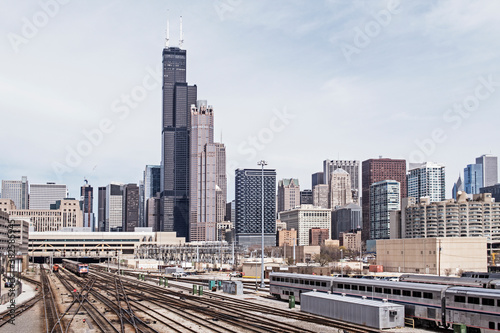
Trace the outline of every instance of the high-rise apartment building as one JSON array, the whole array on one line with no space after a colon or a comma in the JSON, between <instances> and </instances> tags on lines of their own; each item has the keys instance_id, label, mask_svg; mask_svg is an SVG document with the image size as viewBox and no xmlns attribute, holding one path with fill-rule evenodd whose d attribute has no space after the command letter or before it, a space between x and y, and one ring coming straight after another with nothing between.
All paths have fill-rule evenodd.
<instances>
[{"instance_id":1,"label":"high-rise apartment building","mask_svg":"<svg viewBox=\"0 0 500 333\"><path fill-rule=\"evenodd\" d=\"M481 187L492 186L498 183L498 160L497 156L486 154L476 158L476 164L482 165L482 169L483 181Z\"/></svg>"},{"instance_id":2,"label":"high-rise apartment building","mask_svg":"<svg viewBox=\"0 0 500 333\"><path fill-rule=\"evenodd\" d=\"M400 204L401 200L400 193L400 183L394 180L384 180L370 185L370 205L369 209L370 221L370 239L390 239L390 212L399 210L401 209Z\"/></svg>"},{"instance_id":3,"label":"high-rise apartment building","mask_svg":"<svg viewBox=\"0 0 500 333\"><path fill-rule=\"evenodd\" d=\"M189 138L191 105L195 105L197 98L197 87L188 85L186 79L186 66L187 56L186 51L178 47L170 47L167 35L167 41L162 53L163 61L163 78L162 147L161 174L161 231L176 231L178 237L184 237L188 238L189 226L190 170L190 158L189 154L190 148Z\"/></svg>"},{"instance_id":4,"label":"high-rise apartment building","mask_svg":"<svg viewBox=\"0 0 500 333\"><path fill-rule=\"evenodd\" d=\"M80 194L83 205L83 227L90 228L93 232L95 229L95 219L93 211L93 186L89 185L87 180L85 180L85 185L82 186Z\"/></svg>"},{"instance_id":5,"label":"high-rise apartment building","mask_svg":"<svg viewBox=\"0 0 500 333\"><path fill-rule=\"evenodd\" d=\"M298 179L289 178L291 179L283 179L278 182L278 194L277 198L278 202L277 207L278 205L278 212L286 211L300 205L300 185Z\"/></svg>"},{"instance_id":6,"label":"high-rise apartment building","mask_svg":"<svg viewBox=\"0 0 500 333\"><path fill-rule=\"evenodd\" d=\"M426 198L422 198L418 203L408 206L406 210L406 227L405 234L406 238L449 237L486 237L492 242L496 243L500 241L500 210L500 202L493 202L492 198L490 193L486 193L474 195L470 200L465 192L460 192L456 201L452 199L439 202L431 202Z\"/></svg>"},{"instance_id":7,"label":"high-rise apartment building","mask_svg":"<svg viewBox=\"0 0 500 333\"><path fill-rule=\"evenodd\" d=\"M122 214L123 216L122 231L129 232L134 232L135 228L139 226L139 204L140 200L139 195L139 188L137 184L127 184L122 187L123 195L123 199Z\"/></svg>"},{"instance_id":8,"label":"high-rise apartment building","mask_svg":"<svg viewBox=\"0 0 500 333\"><path fill-rule=\"evenodd\" d=\"M347 172L350 176L350 180L351 182L350 186L351 190L351 196L354 203L359 203L360 189L360 162L356 160L324 160L323 164L324 184L328 184L329 180L331 179L331 175L335 170L340 168Z\"/></svg>"},{"instance_id":9,"label":"high-rise apartment building","mask_svg":"<svg viewBox=\"0 0 500 333\"><path fill-rule=\"evenodd\" d=\"M432 202L443 201L445 198L445 165L429 162L424 163L410 163L407 175L407 197L421 198L422 197L429 197Z\"/></svg>"},{"instance_id":10,"label":"high-rise apartment building","mask_svg":"<svg viewBox=\"0 0 500 333\"><path fill-rule=\"evenodd\" d=\"M300 204L313 204L313 194L312 190L309 190L308 189L300 191Z\"/></svg>"},{"instance_id":11,"label":"high-rise apartment building","mask_svg":"<svg viewBox=\"0 0 500 333\"><path fill-rule=\"evenodd\" d=\"M471 194L479 194L480 190L483 186L483 166L480 164L469 164L464 170L464 188L466 193Z\"/></svg>"},{"instance_id":12,"label":"high-rise apartment building","mask_svg":"<svg viewBox=\"0 0 500 333\"><path fill-rule=\"evenodd\" d=\"M265 246L275 246L276 242L275 226L276 220L276 171L273 169L264 169L263 174L261 169L237 169L235 173L235 209L236 217L235 226L236 240L240 246L251 246L255 245L260 246L261 242L262 210L262 176L264 179L264 234Z\"/></svg>"},{"instance_id":13,"label":"high-rise apartment building","mask_svg":"<svg viewBox=\"0 0 500 333\"><path fill-rule=\"evenodd\" d=\"M30 184L29 205L29 209L50 209L52 205L56 203L56 201L61 200L67 198L68 193L66 185L52 183L50 182L44 184Z\"/></svg>"},{"instance_id":14,"label":"high-rise apartment building","mask_svg":"<svg viewBox=\"0 0 500 333\"><path fill-rule=\"evenodd\" d=\"M2 180L1 198L6 199L11 199L14 203L17 209L29 209L29 187L28 181L26 176L23 176L20 181L16 181Z\"/></svg>"},{"instance_id":15,"label":"high-rise apartment building","mask_svg":"<svg viewBox=\"0 0 500 333\"><path fill-rule=\"evenodd\" d=\"M329 186L326 184L318 184L313 187L313 205L317 207L325 208L329 208Z\"/></svg>"},{"instance_id":16,"label":"high-rise apartment building","mask_svg":"<svg viewBox=\"0 0 500 333\"><path fill-rule=\"evenodd\" d=\"M106 201L105 210L106 208L105 227L106 227L105 231L123 231L123 184L119 183L112 183L106 186Z\"/></svg>"},{"instance_id":17,"label":"high-rise apartment building","mask_svg":"<svg viewBox=\"0 0 500 333\"><path fill-rule=\"evenodd\" d=\"M362 205L363 223L362 236L363 240L367 240L370 236L370 199L369 195L370 191L370 186L375 183L384 180L394 180L400 183L400 200L407 194L406 178L406 161L397 159L380 158L378 159L370 159L362 162Z\"/></svg>"},{"instance_id":18,"label":"high-rise apartment building","mask_svg":"<svg viewBox=\"0 0 500 333\"><path fill-rule=\"evenodd\" d=\"M349 173L341 168L337 168L330 173L329 186L329 209L335 209L339 207L344 206L352 202L351 180Z\"/></svg>"}]
</instances>

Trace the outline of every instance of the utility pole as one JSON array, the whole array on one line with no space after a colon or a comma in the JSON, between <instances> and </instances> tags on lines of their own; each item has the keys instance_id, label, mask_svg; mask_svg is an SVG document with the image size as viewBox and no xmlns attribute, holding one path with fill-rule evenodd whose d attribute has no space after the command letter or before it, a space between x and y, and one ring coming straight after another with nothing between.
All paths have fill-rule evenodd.
<instances>
[{"instance_id":1,"label":"utility pole","mask_svg":"<svg viewBox=\"0 0 500 333\"><path fill-rule=\"evenodd\" d=\"M340 262L341 266L341 277L343 277L343 261L342 263L343 259L343 249L340 249L341 254L341 258Z\"/></svg>"},{"instance_id":2,"label":"utility pole","mask_svg":"<svg viewBox=\"0 0 500 333\"><path fill-rule=\"evenodd\" d=\"M440 276L441 271L440 271L441 255L441 239L439 239L439 254L438 269L438 276Z\"/></svg>"},{"instance_id":3,"label":"utility pole","mask_svg":"<svg viewBox=\"0 0 500 333\"><path fill-rule=\"evenodd\" d=\"M264 277L264 166L267 165L267 161L262 160L258 162L258 165L260 165L262 169L261 174L262 179L261 184L262 195L261 210L261 219L262 217L261 226L262 233L261 246L261 288L265 288Z\"/></svg>"}]
</instances>

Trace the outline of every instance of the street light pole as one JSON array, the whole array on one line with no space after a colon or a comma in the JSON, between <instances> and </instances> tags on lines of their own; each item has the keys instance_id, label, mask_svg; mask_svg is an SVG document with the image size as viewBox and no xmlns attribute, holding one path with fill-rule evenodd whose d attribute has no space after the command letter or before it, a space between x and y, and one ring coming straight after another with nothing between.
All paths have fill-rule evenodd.
<instances>
[{"instance_id":1,"label":"street light pole","mask_svg":"<svg viewBox=\"0 0 500 333\"><path fill-rule=\"evenodd\" d=\"M261 205L261 219L262 217L261 226L261 230L262 231L261 240L261 288L265 288L264 277L264 166L267 165L267 161L262 160L257 163L261 166L261 192L262 196Z\"/></svg>"},{"instance_id":2,"label":"street light pole","mask_svg":"<svg viewBox=\"0 0 500 333\"><path fill-rule=\"evenodd\" d=\"M343 277L343 249L340 249L341 254L341 258L340 262L341 266L341 277Z\"/></svg>"}]
</instances>

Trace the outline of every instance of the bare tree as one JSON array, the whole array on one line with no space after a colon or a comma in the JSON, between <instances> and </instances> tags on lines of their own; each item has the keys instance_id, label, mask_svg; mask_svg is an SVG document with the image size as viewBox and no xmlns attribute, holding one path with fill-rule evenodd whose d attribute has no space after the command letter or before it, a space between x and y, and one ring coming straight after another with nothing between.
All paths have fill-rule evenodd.
<instances>
[{"instance_id":1,"label":"bare tree","mask_svg":"<svg viewBox=\"0 0 500 333\"><path fill-rule=\"evenodd\" d=\"M323 267L327 265L328 263L332 261L330 256L326 254L322 253L320 254L315 254L313 258L314 261L320 264L321 267Z\"/></svg>"}]
</instances>

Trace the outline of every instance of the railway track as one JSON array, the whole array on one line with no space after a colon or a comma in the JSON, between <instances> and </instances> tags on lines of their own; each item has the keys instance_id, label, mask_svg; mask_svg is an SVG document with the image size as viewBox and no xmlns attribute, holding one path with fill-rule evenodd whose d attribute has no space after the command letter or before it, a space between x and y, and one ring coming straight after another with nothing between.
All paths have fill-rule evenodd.
<instances>
[{"instance_id":1,"label":"railway track","mask_svg":"<svg viewBox=\"0 0 500 333\"><path fill-rule=\"evenodd\" d=\"M101 332L122 332L159 333L151 325L137 316L131 306L126 292L121 283L120 277L114 276L103 279L96 276L85 278L76 277L74 274L64 271L64 274L58 274L58 277L68 291L72 292L74 300L67 309L67 313L71 307L78 302L80 304L78 309L83 308ZM103 305L105 310L101 312L94 303L99 303ZM75 288L78 291L74 292Z\"/></svg>"},{"instance_id":2,"label":"railway track","mask_svg":"<svg viewBox=\"0 0 500 333\"><path fill-rule=\"evenodd\" d=\"M45 328L46 332L55 333L63 333L65 332L63 324L60 320L59 313L49 278L46 271L41 264L40 270L41 284L42 296L44 304L44 319Z\"/></svg>"},{"instance_id":3,"label":"railway track","mask_svg":"<svg viewBox=\"0 0 500 333\"><path fill-rule=\"evenodd\" d=\"M130 291L129 296L134 297L139 297L158 306L164 304L168 304L169 308L176 307L187 310L194 311L203 315L216 321L222 321L227 323L250 331L259 332L314 332L309 330L280 322L279 318L286 318L348 330L350 332L379 332L381 331L360 326L317 316L301 313L271 308L267 306L253 303L218 294L207 293L204 297L188 295L192 288L181 286L176 287L188 293L182 293L159 287L147 283L135 281L129 283L137 292ZM269 319L268 315L276 317ZM110 274L108 273L95 273L98 274ZM172 286L172 279L170 283Z\"/></svg>"}]
</instances>

